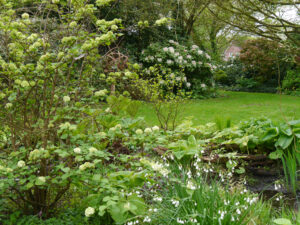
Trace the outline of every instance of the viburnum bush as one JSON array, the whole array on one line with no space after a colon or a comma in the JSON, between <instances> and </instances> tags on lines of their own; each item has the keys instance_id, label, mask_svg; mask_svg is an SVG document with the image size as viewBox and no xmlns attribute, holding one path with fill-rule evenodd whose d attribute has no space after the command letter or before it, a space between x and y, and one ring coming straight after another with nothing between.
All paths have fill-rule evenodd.
<instances>
[{"instance_id":1,"label":"viburnum bush","mask_svg":"<svg viewBox=\"0 0 300 225\"><path fill-rule=\"evenodd\" d=\"M110 45L118 36L118 26L121 21L117 19L111 21L97 20L94 14L101 6L112 2L99 0L92 4L88 0L66 1L30 1L32 7L21 7L30 2L23 3L11 0L2 0L0 7L0 116L1 128L7 132L2 146L1 158L5 159L0 161L0 192L1 198L8 198L19 208L27 213L32 213L47 216L51 210L55 208L59 201L72 184L84 181L89 176L90 170L101 166L101 161L107 157L108 153L101 151L101 135L94 134L101 131L89 125L83 126L82 121L90 118L94 109L90 107L97 105L100 99L104 99L108 91L103 90L95 90L92 86L91 77L95 75L98 62L101 58L97 50L101 46Z\"/></svg>"}]
</instances>

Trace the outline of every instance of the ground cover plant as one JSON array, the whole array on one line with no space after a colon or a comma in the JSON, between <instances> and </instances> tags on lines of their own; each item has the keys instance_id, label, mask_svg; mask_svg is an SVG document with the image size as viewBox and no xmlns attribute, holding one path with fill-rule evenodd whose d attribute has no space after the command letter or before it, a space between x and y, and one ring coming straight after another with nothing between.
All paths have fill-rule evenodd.
<instances>
[{"instance_id":1,"label":"ground cover plant","mask_svg":"<svg viewBox=\"0 0 300 225\"><path fill-rule=\"evenodd\" d=\"M218 67L221 54L217 53L216 31L226 27L211 29L209 36L211 43L193 43L192 35L197 18L204 12L215 18L212 11L219 7L217 1L209 11L210 2L193 2L147 1L140 3L109 0L0 0L0 224L127 224L239 224L243 225L266 224L300 224L299 202L300 128L298 96L291 96L226 92L217 90L227 78L227 73ZM297 84L297 71L293 61L279 91L296 93ZM128 18L127 13L134 14L148 3L155 12L160 12L159 17L152 11L133 19ZM248 85L258 80L250 80L238 74L229 77L239 80L240 85ZM204 46L211 46L214 54L212 58ZM259 59L255 58L255 71L259 71ZM277 46L287 46L291 43L273 43ZM297 58L288 50L289 58ZM151 30L156 36L151 40ZM271 75L260 73L259 77Z\"/></svg>"}]
</instances>

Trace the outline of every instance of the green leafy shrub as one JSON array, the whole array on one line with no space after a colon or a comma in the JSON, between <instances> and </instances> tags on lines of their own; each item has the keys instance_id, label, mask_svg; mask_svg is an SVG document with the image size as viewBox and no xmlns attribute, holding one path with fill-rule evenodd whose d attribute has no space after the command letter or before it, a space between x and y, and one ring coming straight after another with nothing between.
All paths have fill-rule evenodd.
<instances>
[{"instance_id":1,"label":"green leafy shrub","mask_svg":"<svg viewBox=\"0 0 300 225\"><path fill-rule=\"evenodd\" d=\"M285 77L282 82L282 88L284 93L293 95L300 96L300 68L297 69L293 70L291 70L287 71L287 75Z\"/></svg>"},{"instance_id":2,"label":"green leafy shrub","mask_svg":"<svg viewBox=\"0 0 300 225\"><path fill-rule=\"evenodd\" d=\"M36 2L33 9L38 10L31 16L26 12L19 14L20 9L12 9L13 1L7 0L0 7L0 38L7 41L1 43L0 48L7 51L0 51L0 117L1 125L10 131L5 137L4 151L0 155L6 160L1 160L0 171L1 182L0 187L0 195L12 202L25 213L38 214L48 218L52 210L56 208L61 199L73 184L82 182L88 178L91 169L100 169L102 160L108 159L108 154L100 143L102 137L88 134L87 127L79 125L92 110L90 106L98 103L100 99L105 99L106 94L104 90L97 91L90 84L90 80L96 71L94 69L101 58L98 52L98 47L108 45L117 39L118 31L111 28L121 20L107 21L96 20L93 14L103 2L98 0L96 4L86 4L84 0L65 4L58 1ZM87 27L86 19L97 28L98 32L90 33ZM45 19L41 20L45 14L49 15ZM71 13L63 15L67 11Z\"/></svg>"},{"instance_id":3,"label":"green leafy shrub","mask_svg":"<svg viewBox=\"0 0 300 225\"><path fill-rule=\"evenodd\" d=\"M218 70L214 72L214 78L216 82L225 83L227 82L228 78L228 77L225 71L221 70Z\"/></svg>"}]
</instances>

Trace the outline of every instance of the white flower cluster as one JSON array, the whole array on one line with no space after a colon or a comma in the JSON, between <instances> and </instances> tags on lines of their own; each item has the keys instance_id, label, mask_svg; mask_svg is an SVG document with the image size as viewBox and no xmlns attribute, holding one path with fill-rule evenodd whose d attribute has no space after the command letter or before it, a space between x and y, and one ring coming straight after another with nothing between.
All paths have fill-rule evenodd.
<instances>
[{"instance_id":1,"label":"white flower cluster","mask_svg":"<svg viewBox=\"0 0 300 225\"><path fill-rule=\"evenodd\" d=\"M94 168L94 164L89 162L85 162L85 163L79 166L79 170L83 171L89 168Z\"/></svg>"},{"instance_id":2,"label":"white flower cluster","mask_svg":"<svg viewBox=\"0 0 300 225\"><path fill-rule=\"evenodd\" d=\"M21 161L18 161L17 166L20 168L24 167L26 164L23 160L19 160Z\"/></svg>"},{"instance_id":3,"label":"white flower cluster","mask_svg":"<svg viewBox=\"0 0 300 225\"><path fill-rule=\"evenodd\" d=\"M108 93L107 89L103 89L103 90L96 91L95 94L96 97L102 97L106 96L107 92Z\"/></svg>"},{"instance_id":4,"label":"white flower cluster","mask_svg":"<svg viewBox=\"0 0 300 225\"><path fill-rule=\"evenodd\" d=\"M70 122L66 122L61 124L60 125L59 127L64 130L71 130L69 131L73 130L76 130L77 128L77 126L69 123Z\"/></svg>"},{"instance_id":5,"label":"white flower cluster","mask_svg":"<svg viewBox=\"0 0 300 225\"><path fill-rule=\"evenodd\" d=\"M85 212L85 216L88 217L92 216L95 212L95 209L93 207L89 207L87 208L86 208Z\"/></svg>"},{"instance_id":6,"label":"white flower cluster","mask_svg":"<svg viewBox=\"0 0 300 225\"><path fill-rule=\"evenodd\" d=\"M74 153L79 154L81 153L81 149L79 147L75 147L77 148L74 148L73 152L74 150Z\"/></svg>"}]
</instances>

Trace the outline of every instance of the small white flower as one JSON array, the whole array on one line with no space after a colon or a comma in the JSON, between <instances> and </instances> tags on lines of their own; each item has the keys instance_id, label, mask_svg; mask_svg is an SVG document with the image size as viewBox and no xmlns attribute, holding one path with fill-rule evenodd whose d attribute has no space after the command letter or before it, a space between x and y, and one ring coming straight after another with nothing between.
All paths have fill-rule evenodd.
<instances>
[{"instance_id":1,"label":"small white flower","mask_svg":"<svg viewBox=\"0 0 300 225\"><path fill-rule=\"evenodd\" d=\"M151 222L151 220L149 216L146 216L144 220L142 221L145 222Z\"/></svg>"},{"instance_id":2,"label":"small white flower","mask_svg":"<svg viewBox=\"0 0 300 225\"><path fill-rule=\"evenodd\" d=\"M168 50L168 48L166 47L162 49L164 50L162 51L167 52Z\"/></svg>"},{"instance_id":3,"label":"small white flower","mask_svg":"<svg viewBox=\"0 0 300 225\"><path fill-rule=\"evenodd\" d=\"M207 87L206 86L206 84L202 83L201 86L203 88Z\"/></svg>"},{"instance_id":4,"label":"small white flower","mask_svg":"<svg viewBox=\"0 0 300 225\"><path fill-rule=\"evenodd\" d=\"M26 165L24 161L23 160L19 160L21 161L18 161L17 166L20 168L24 167Z\"/></svg>"},{"instance_id":5,"label":"small white flower","mask_svg":"<svg viewBox=\"0 0 300 225\"><path fill-rule=\"evenodd\" d=\"M186 85L188 88L191 87L191 83L187 82Z\"/></svg>"},{"instance_id":6,"label":"small white flower","mask_svg":"<svg viewBox=\"0 0 300 225\"><path fill-rule=\"evenodd\" d=\"M66 103L70 101L70 97L68 96L64 96L63 99L64 102Z\"/></svg>"},{"instance_id":7,"label":"small white flower","mask_svg":"<svg viewBox=\"0 0 300 225\"><path fill-rule=\"evenodd\" d=\"M187 184L187 188L193 190L197 189L196 188L196 187L192 181L188 181Z\"/></svg>"},{"instance_id":8,"label":"small white flower","mask_svg":"<svg viewBox=\"0 0 300 225\"><path fill-rule=\"evenodd\" d=\"M85 212L85 216L88 217L89 217L95 213L95 209L93 207L89 207L87 208L86 208Z\"/></svg>"},{"instance_id":9,"label":"small white flower","mask_svg":"<svg viewBox=\"0 0 300 225\"><path fill-rule=\"evenodd\" d=\"M73 152L74 150L74 153L79 154L81 153L81 149L79 147L75 147L77 148L74 148Z\"/></svg>"},{"instance_id":10,"label":"small white flower","mask_svg":"<svg viewBox=\"0 0 300 225\"><path fill-rule=\"evenodd\" d=\"M190 59L193 57L191 55L187 55L187 58Z\"/></svg>"},{"instance_id":11,"label":"small white flower","mask_svg":"<svg viewBox=\"0 0 300 225\"><path fill-rule=\"evenodd\" d=\"M104 111L107 113L111 112L111 109L109 107Z\"/></svg>"},{"instance_id":12,"label":"small white flower","mask_svg":"<svg viewBox=\"0 0 300 225\"><path fill-rule=\"evenodd\" d=\"M161 202L162 201L162 197L154 197L153 199L154 201L158 201Z\"/></svg>"},{"instance_id":13,"label":"small white flower","mask_svg":"<svg viewBox=\"0 0 300 225\"><path fill-rule=\"evenodd\" d=\"M185 222L179 218L177 218L177 223L182 224L186 223Z\"/></svg>"}]
</instances>

